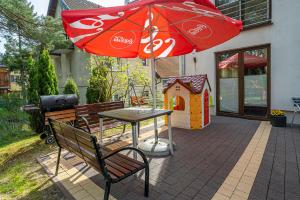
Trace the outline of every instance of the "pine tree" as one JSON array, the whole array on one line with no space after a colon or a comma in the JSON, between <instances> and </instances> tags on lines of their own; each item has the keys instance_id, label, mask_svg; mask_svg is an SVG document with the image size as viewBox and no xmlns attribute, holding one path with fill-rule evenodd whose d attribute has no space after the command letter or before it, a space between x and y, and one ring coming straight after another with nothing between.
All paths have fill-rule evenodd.
<instances>
[{"instance_id":1,"label":"pine tree","mask_svg":"<svg viewBox=\"0 0 300 200\"><path fill-rule=\"evenodd\" d=\"M40 54L38 62L39 86L39 94L42 95L57 95L58 93L58 83L54 65L53 64L49 55L48 49L47 51L46 49Z\"/></svg>"},{"instance_id":2,"label":"pine tree","mask_svg":"<svg viewBox=\"0 0 300 200\"><path fill-rule=\"evenodd\" d=\"M39 100L39 90L38 69L36 64L32 56L30 56L27 61L27 68L29 72L29 76L28 81L29 82L28 89L28 102L32 104L37 104Z\"/></svg>"},{"instance_id":3,"label":"pine tree","mask_svg":"<svg viewBox=\"0 0 300 200\"><path fill-rule=\"evenodd\" d=\"M71 78L67 79L67 80L64 86L64 90L63 93L66 94L76 94L78 97L79 99L80 94L76 83L75 82L72 78Z\"/></svg>"}]
</instances>

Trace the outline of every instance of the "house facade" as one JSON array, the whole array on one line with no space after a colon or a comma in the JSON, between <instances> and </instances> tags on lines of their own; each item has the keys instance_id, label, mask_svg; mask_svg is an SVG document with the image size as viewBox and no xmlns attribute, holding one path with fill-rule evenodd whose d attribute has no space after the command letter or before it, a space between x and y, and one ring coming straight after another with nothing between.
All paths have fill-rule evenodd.
<instances>
[{"instance_id":1,"label":"house facade","mask_svg":"<svg viewBox=\"0 0 300 200\"><path fill-rule=\"evenodd\" d=\"M243 117L258 119L267 119L268 115L272 109L279 109L288 111L288 123L290 120L290 111L294 110L290 99L295 96L300 96L300 89L299 84L300 76L300 72L298 56L300 55L300 30L298 14L300 6L300 1L296 0L281 1L273 0L214 0L215 5L225 14L236 19L241 19L244 24L244 29L240 35L223 44L202 52L192 53L182 57L182 75L207 74L211 84L212 90L212 97L214 104L213 113L219 115Z\"/></svg>"}]
</instances>

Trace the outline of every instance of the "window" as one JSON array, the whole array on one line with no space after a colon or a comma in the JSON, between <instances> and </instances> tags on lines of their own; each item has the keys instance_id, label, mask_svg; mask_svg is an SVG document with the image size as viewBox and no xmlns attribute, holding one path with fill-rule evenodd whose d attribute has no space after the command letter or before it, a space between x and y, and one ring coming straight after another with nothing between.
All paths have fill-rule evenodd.
<instances>
[{"instance_id":1,"label":"window","mask_svg":"<svg viewBox=\"0 0 300 200\"><path fill-rule=\"evenodd\" d=\"M184 98L180 96L177 96L170 99L170 108L173 110L180 111L184 111L185 109L185 102Z\"/></svg>"},{"instance_id":2,"label":"window","mask_svg":"<svg viewBox=\"0 0 300 200\"><path fill-rule=\"evenodd\" d=\"M243 21L244 27L245 28L251 27L271 22L271 0L216 0L216 5L221 12L226 15L235 19L238 19Z\"/></svg>"}]
</instances>

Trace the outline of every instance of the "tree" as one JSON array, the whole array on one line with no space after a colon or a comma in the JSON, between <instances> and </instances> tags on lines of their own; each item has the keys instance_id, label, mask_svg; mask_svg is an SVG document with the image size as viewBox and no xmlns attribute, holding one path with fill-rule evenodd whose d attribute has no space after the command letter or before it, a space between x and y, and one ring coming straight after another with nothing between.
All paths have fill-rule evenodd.
<instances>
[{"instance_id":1,"label":"tree","mask_svg":"<svg viewBox=\"0 0 300 200\"><path fill-rule=\"evenodd\" d=\"M63 93L66 94L76 94L78 97L79 99L80 94L76 83L75 82L72 78L71 78L67 79L67 80L64 86L64 90Z\"/></svg>"},{"instance_id":2,"label":"tree","mask_svg":"<svg viewBox=\"0 0 300 200\"><path fill-rule=\"evenodd\" d=\"M39 78L38 76L39 84L39 94L42 95L57 95L58 93L58 85L57 78L54 65L53 64L49 55L49 54L48 50L45 49L40 55L38 61L38 72Z\"/></svg>"},{"instance_id":3,"label":"tree","mask_svg":"<svg viewBox=\"0 0 300 200\"><path fill-rule=\"evenodd\" d=\"M28 87L28 102L32 104L37 104L39 100L39 82L38 69L36 64L32 57L33 56L30 56L27 61L27 68L29 69L29 73L28 82L29 82Z\"/></svg>"},{"instance_id":4,"label":"tree","mask_svg":"<svg viewBox=\"0 0 300 200\"><path fill-rule=\"evenodd\" d=\"M90 60L89 67L91 74L91 76L89 80L89 85L87 89L86 97L87 99L87 103L89 103L104 102L108 100L107 95L108 86L108 82L107 78L108 70L105 66L105 60L101 57L92 56Z\"/></svg>"},{"instance_id":5,"label":"tree","mask_svg":"<svg viewBox=\"0 0 300 200\"><path fill-rule=\"evenodd\" d=\"M5 40L5 53L3 57L3 63L7 65L12 70L20 70L21 75L20 82L22 89L23 97L26 97L26 93L28 70L26 67L26 61L31 53L35 58L46 48L50 50L57 48L68 48L71 44L69 40L66 40L60 19L55 19L51 17L38 16L34 11L34 8L28 0L0 0L0 34Z\"/></svg>"}]
</instances>

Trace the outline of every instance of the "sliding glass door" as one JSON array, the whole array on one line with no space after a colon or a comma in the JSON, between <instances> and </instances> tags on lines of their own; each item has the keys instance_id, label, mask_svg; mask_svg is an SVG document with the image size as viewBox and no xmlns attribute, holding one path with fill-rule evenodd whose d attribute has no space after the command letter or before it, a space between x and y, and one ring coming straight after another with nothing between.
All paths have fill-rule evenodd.
<instances>
[{"instance_id":1,"label":"sliding glass door","mask_svg":"<svg viewBox=\"0 0 300 200\"><path fill-rule=\"evenodd\" d=\"M269 61L270 53L270 45L265 45L263 46L255 47L244 49L234 50L222 52L216 54L217 72L217 112L221 115L227 115L246 116L260 118L267 118L269 112L270 102L270 90L269 92L270 84L270 65Z\"/></svg>"}]
</instances>

